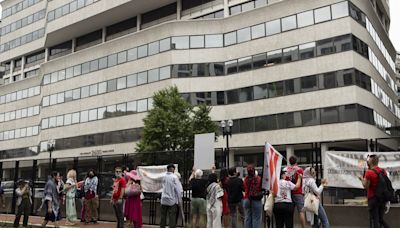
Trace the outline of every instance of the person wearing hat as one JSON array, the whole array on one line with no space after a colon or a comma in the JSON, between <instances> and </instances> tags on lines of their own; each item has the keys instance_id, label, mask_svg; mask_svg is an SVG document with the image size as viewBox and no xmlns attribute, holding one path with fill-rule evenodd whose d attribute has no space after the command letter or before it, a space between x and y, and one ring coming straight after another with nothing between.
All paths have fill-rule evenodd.
<instances>
[{"instance_id":1,"label":"person wearing hat","mask_svg":"<svg viewBox=\"0 0 400 228\"><path fill-rule=\"evenodd\" d=\"M14 223L14 227L19 227L20 217L21 219L22 214L24 214L23 223L23 227L27 227L29 218L30 210L32 204L32 200L31 198L32 194L31 190L29 186L29 182L24 180L19 180L18 182L18 186L19 186L15 191L17 198L18 196L16 204L18 208L18 211L15 218Z\"/></svg>"},{"instance_id":2,"label":"person wearing hat","mask_svg":"<svg viewBox=\"0 0 400 228\"><path fill-rule=\"evenodd\" d=\"M163 188L161 198L161 221L160 228L166 228L167 214L169 218L169 228L176 228L176 220L177 220L176 216L179 202L182 201L182 189L181 184L178 178L174 173L175 167L173 164L167 165L167 172L163 179L162 186Z\"/></svg>"},{"instance_id":3,"label":"person wearing hat","mask_svg":"<svg viewBox=\"0 0 400 228\"><path fill-rule=\"evenodd\" d=\"M126 187L125 196L126 197L124 215L130 223L130 227L141 228L142 226L142 206L141 197L142 189L141 191L140 181L141 179L138 174L136 170L133 170L125 173L125 176L128 180Z\"/></svg>"}]
</instances>

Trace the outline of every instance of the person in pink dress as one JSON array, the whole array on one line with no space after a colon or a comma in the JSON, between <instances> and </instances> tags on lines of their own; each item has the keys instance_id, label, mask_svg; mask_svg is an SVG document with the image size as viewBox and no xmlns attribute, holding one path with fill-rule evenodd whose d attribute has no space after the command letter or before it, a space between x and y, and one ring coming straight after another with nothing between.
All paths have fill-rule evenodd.
<instances>
[{"instance_id":1,"label":"person in pink dress","mask_svg":"<svg viewBox=\"0 0 400 228\"><path fill-rule=\"evenodd\" d=\"M128 178L128 182L126 186L126 190L125 193L126 197L124 215L129 222L130 224L129 228L130 227L141 228L142 226L142 207L141 196L142 192L140 184L140 178L136 170L131 170L133 171L128 172L125 174Z\"/></svg>"}]
</instances>

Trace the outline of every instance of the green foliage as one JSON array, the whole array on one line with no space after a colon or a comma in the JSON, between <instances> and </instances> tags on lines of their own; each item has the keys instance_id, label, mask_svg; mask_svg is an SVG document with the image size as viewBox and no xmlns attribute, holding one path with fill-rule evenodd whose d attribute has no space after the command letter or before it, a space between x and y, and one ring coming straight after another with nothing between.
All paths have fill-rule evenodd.
<instances>
[{"instance_id":1,"label":"green foliage","mask_svg":"<svg viewBox=\"0 0 400 228\"><path fill-rule=\"evenodd\" d=\"M211 108L206 105L193 106L182 98L176 86L156 92L153 97L153 108L149 110L148 114L144 119L144 127L141 139L137 146L136 150L140 152L149 151L164 151L185 150L194 148L194 135L204 133L217 132L218 128L209 116Z\"/></svg>"}]
</instances>

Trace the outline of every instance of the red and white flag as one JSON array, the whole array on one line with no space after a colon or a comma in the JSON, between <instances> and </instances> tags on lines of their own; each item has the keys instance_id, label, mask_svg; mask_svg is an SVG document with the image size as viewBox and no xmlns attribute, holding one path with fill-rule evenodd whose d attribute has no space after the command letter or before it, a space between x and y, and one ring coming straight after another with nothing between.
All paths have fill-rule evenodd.
<instances>
[{"instance_id":1,"label":"red and white flag","mask_svg":"<svg viewBox=\"0 0 400 228\"><path fill-rule=\"evenodd\" d=\"M263 177L262 187L265 189L275 193L278 194L279 188L279 182L282 163L283 156L268 143L266 143L265 148L264 162Z\"/></svg>"}]
</instances>

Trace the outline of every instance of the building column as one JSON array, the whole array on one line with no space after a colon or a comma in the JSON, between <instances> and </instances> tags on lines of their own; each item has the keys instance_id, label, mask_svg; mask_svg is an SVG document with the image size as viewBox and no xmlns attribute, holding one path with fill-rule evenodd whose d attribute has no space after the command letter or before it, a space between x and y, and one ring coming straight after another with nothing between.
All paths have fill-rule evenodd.
<instances>
[{"instance_id":1,"label":"building column","mask_svg":"<svg viewBox=\"0 0 400 228\"><path fill-rule=\"evenodd\" d=\"M229 15L229 9L228 0L224 0L224 17L228 17Z\"/></svg>"},{"instance_id":2,"label":"building column","mask_svg":"<svg viewBox=\"0 0 400 228\"><path fill-rule=\"evenodd\" d=\"M294 152L294 147L292 146L286 146L286 158L288 162L290 157L295 155Z\"/></svg>"},{"instance_id":3,"label":"building column","mask_svg":"<svg viewBox=\"0 0 400 228\"><path fill-rule=\"evenodd\" d=\"M180 20L181 19L182 5L182 0L177 0L177 20Z\"/></svg>"},{"instance_id":4,"label":"building column","mask_svg":"<svg viewBox=\"0 0 400 228\"><path fill-rule=\"evenodd\" d=\"M76 52L75 51L76 43L76 38L73 38L72 41L72 53Z\"/></svg>"},{"instance_id":5,"label":"building column","mask_svg":"<svg viewBox=\"0 0 400 228\"><path fill-rule=\"evenodd\" d=\"M46 63L49 59L49 53L50 55L49 51L49 48L45 48L45 61Z\"/></svg>"},{"instance_id":6,"label":"building column","mask_svg":"<svg viewBox=\"0 0 400 228\"><path fill-rule=\"evenodd\" d=\"M25 76L24 72L25 66L26 58L27 57L23 56L21 58L21 80L25 78L24 76Z\"/></svg>"},{"instance_id":7,"label":"building column","mask_svg":"<svg viewBox=\"0 0 400 228\"><path fill-rule=\"evenodd\" d=\"M137 31L140 31L141 29L141 14L138 14L136 18L137 18L137 23L136 28L137 26Z\"/></svg>"},{"instance_id":8,"label":"building column","mask_svg":"<svg viewBox=\"0 0 400 228\"><path fill-rule=\"evenodd\" d=\"M107 35L106 31L106 27L103 27L102 30L102 41L103 43L106 42L106 35Z\"/></svg>"}]
</instances>

